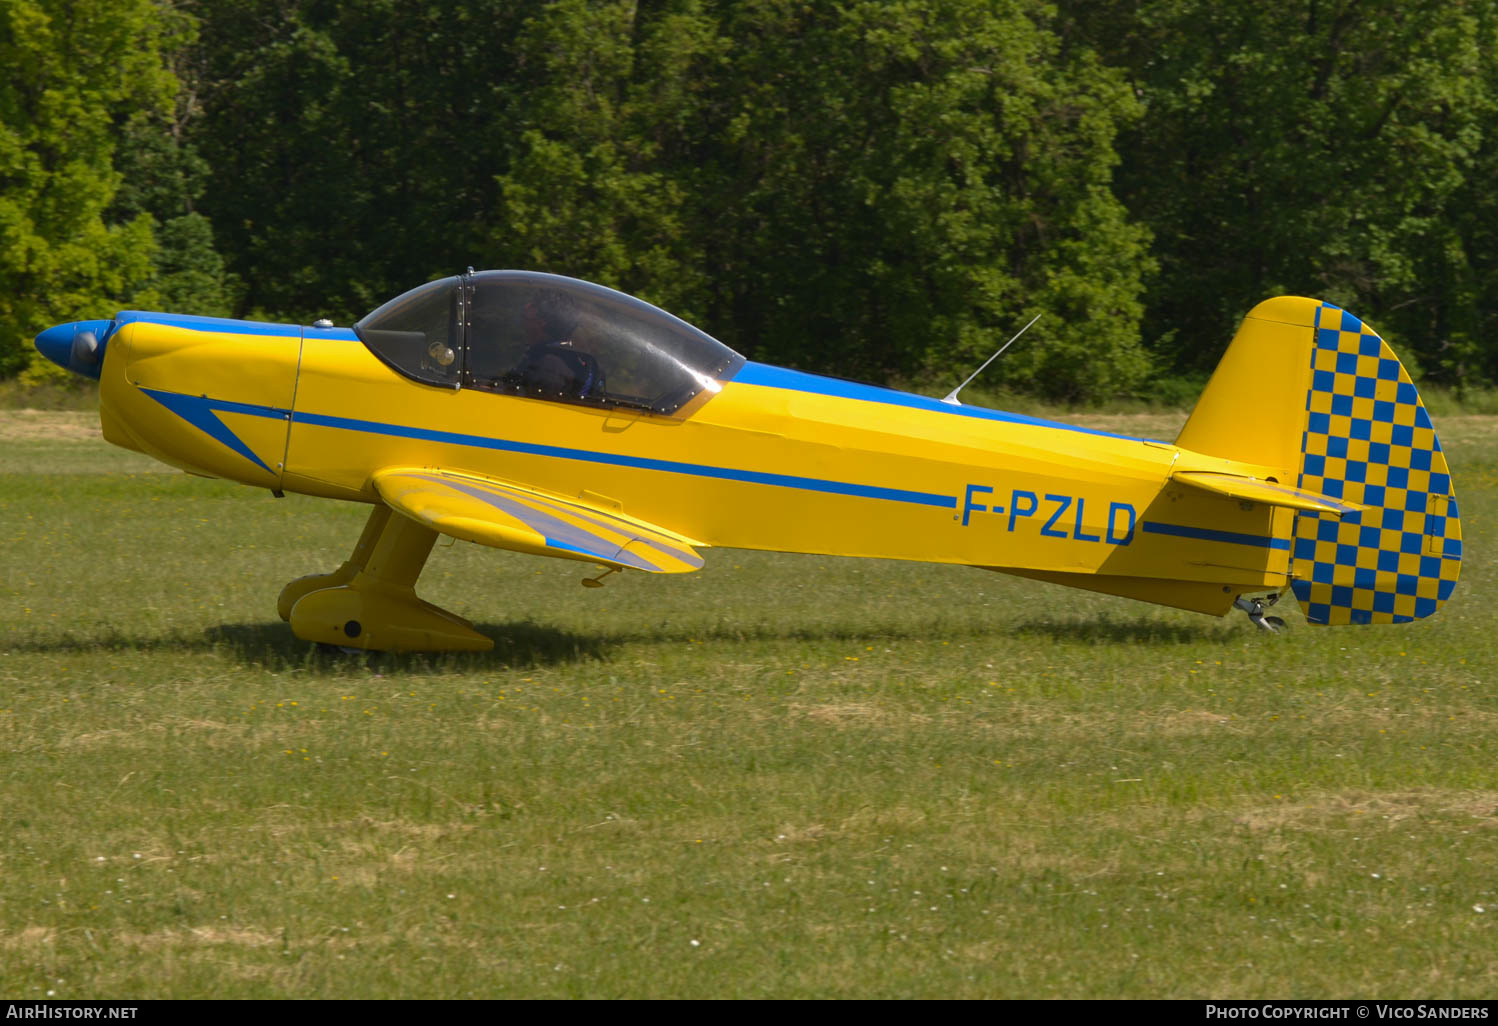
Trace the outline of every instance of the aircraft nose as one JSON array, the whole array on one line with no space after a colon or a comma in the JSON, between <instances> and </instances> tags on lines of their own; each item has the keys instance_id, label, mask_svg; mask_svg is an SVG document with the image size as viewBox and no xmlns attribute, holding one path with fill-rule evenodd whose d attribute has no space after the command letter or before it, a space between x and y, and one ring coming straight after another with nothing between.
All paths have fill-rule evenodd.
<instances>
[{"instance_id":1,"label":"aircraft nose","mask_svg":"<svg viewBox=\"0 0 1498 1026\"><path fill-rule=\"evenodd\" d=\"M49 360L66 369L94 379L99 379L106 341L114 322L109 320L66 322L48 329L36 336L34 343L38 351Z\"/></svg>"}]
</instances>

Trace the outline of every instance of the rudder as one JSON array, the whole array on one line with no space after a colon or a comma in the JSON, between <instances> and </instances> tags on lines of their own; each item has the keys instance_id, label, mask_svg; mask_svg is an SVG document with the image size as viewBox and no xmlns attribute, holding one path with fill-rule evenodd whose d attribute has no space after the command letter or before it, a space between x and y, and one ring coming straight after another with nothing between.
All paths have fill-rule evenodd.
<instances>
[{"instance_id":1,"label":"rudder","mask_svg":"<svg viewBox=\"0 0 1498 1026\"><path fill-rule=\"evenodd\" d=\"M1407 622L1434 614L1449 597L1459 576L1462 547L1460 522L1448 465L1427 412L1407 372L1381 337L1357 318L1332 304L1321 302L1316 311L1298 487L1368 507L1340 517L1298 511L1294 527L1292 589L1309 622L1330 625Z\"/></svg>"}]
</instances>

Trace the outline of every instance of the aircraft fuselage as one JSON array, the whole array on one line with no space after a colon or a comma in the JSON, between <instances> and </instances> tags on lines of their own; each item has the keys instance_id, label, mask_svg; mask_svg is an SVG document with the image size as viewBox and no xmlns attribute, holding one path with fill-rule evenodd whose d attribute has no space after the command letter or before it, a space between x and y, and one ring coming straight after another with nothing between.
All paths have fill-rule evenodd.
<instances>
[{"instance_id":1,"label":"aircraft fuselage","mask_svg":"<svg viewBox=\"0 0 1498 1026\"><path fill-rule=\"evenodd\" d=\"M114 330L102 369L102 416L106 438L189 470L271 489L376 503L372 475L392 466L471 472L640 520L704 545L970 564L1221 614L1245 590L1282 588L1287 582L1293 511L1218 497L1169 483L1169 474L1190 469L1269 478L1286 470L1199 455L1165 442L1132 438L752 363L670 415L435 386L408 379L377 358L351 331L131 313Z\"/></svg>"}]
</instances>

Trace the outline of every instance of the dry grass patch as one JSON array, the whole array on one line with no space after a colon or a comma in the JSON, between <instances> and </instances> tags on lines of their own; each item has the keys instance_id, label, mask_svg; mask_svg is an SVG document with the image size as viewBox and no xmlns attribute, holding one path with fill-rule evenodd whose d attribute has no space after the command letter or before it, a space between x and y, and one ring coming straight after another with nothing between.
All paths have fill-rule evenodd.
<instances>
[{"instance_id":1,"label":"dry grass patch","mask_svg":"<svg viewBox=\"0 0 1498 1026\"><path fill-rule=\"evenodd\" d=\"M1154 733L1172 736L1198 734L1231 727L1231 716L1203 709L1185 709L1152 716L1146 712L1141 712L1141 716L1150 721L1147 729Z\"/></svg>"},{"instance_id":2,"label":"dry grass patch","mask_svg":"<svg viewBox=\"0 0 1498 1026\"><path fill-rule=\"evenodd\" d=\"M260 948L279 944L282 940L278 935L249 928L216 925L179 929L171 928L145 933L130 931L115 931L109 935L117 944L147 951L159 951L164 949L224 945Z\"/></svg>"},{"instance_id":3,"label":"dry grass patch","mask_svg":"<svg viewBox=\"0 0 1498 1026\"><path fill-rule=\"evenodd\" d=\"M1049 418L1059 423L1072 424L1132 437L1165 440L1174 439L1186 421L1187 415L1184 411L1165 413L1114 414L1084 413L1074 413L1062 414Z\"/></svg>"},{"instance_id":4,"label":"dry grass patch","mask_svg":"<svg viewBox=\"0 0 1498 1026\"><path fill-rule=\"evenodd\" d=\"M0 414L0 441L33 441L37 440L73 442L102 441L102 436L97 413L71 411L3 410Z\"/></svg>"},{"instance_id":5,"label":"dry grass patch","mask_svg":"<svg viewBox=\"0 0 1498 1026\"><path fill-rule=\"evenodd\" d=\"M1010 718L993 718L974 722L955 713L953 718L1007 741L1030 740L1057 742L1074 737L1086 739L1089 744L1110 740L1118 742L1199 736L1236 735L1313 731L1320 735L1332 730L1348 736L1385 736L1391 741L1417 735L1428 739L1430 730L1437 729L1444 735L1491 735L1498 732L1498 713L1468 708L1456 719L1445 704L1402 704L1394 709L1370 702L1366 707L1353 702L1334 707L1318 706L1312 715L1290 706L1225 713L1205 708L1139 710L1133 713L1054 711L1038 705L1011 712Z\"/></svg>"},{"instance_id":6,"label":"dry grass patch","mask_svg":"<svg viewBox=\"0 0 1498 1026\"><path fill-rule=\"evenodd\" d=\"M821 724L837 727L900 724L905 725L931 722L930 716L903 709L892 709L873 702L850 702L810 705L791 703L786 708L791 720L806 719Z\"/></svg>"},{"instance_id":7,"label":"dry grass patch","mask_svg":"<svg viewBox=\"0 0 1498 1026\"><path fill-rule=\"evenodd\" d=\"M1114 414L1092 413L1066 413L1050 416L1056 422L1077 425L1127 436L1169 441L1178 435L1188 416L1188 411L1159 413ZM1443 415L1434 418L1437 432L1445 448L1454 443L1460 445L1491 443L1498 440L1498 416L1483 414Z\"/></svg>"},{"instance_id":8,"label":"dry grass patch","mask_svg":"<svg viewBox=\"0 0 1498 1026\"><path fill-rule=\"evenodd\" d=\"M1490 444L1498 440L1498 417L1487 415L1459 415L1434 418L1437 433L1445 448L1454 443L1459 445L1478 444ZM1459 488L1462 480L1458 476L1457 483Z\"/></svg>"},{"instance_id":9,"label":"dry grass patch","mask_svg":"<svg viewBox=\"0 0 1498 1026\"><path fill-rule=\"evenodd\" d=\"M159 748L165 736L197 735L205 748L217 750L225 748L244 749L289 742L293 738L304 740L307 734L320 735L321 731L301 724L273 726L200 719L177 718L165 721L146 723L130 728L106 728L58 737L56 744L59 749L108 747L118 749Z\"/></svg>"},{"instance_id":10,"label":"dry grass patch","mask_svg":"<svg viewBox=\"0 0 1498 1026\"><path fill-rule=\"evenodd\" d=\"M0 933L0 950L25 953L33 952L40 948L55 945L58 933L54 928L35 925L29 925L14 933Z\"/></svg>"},{"instance_id":11,"label":"dry grass patch","mask_svg":"<svg viewBox=\"0 0 1498 1026\"><path fill-rule=\"evenodd\" d=\"M775 842L787 844L812 843L820 841L828 837L831 832L824 824L816 823L799 826L789 823L782 823L776 829Z\"/></svg>"},{"instance_id":12,"label":"dry grass patch","mask_svg":"<svg viewBox=\"0 0 1498 1026\"><path fill-rule=\"evenodd\" d=\"M859 809L844 819L840 825L841 832L855 836L859 835L882 834L919 828L931 818L926 810L903 805L892 805L885 807L867 807Z\"/></svg>"},{"instance_id":13,"label":"dry grass patch","mask_svg":"<svg viewBox=\"0 0 1498 1026\"><path fill-rule=\"evenodd\" d=\"M1255 831L1286 828L1307 829L1325 827L1329 821L1356 822L1360 829L1372 830L1381 826L1386 829L1407 826L1410 819L1470 819L1485 827L1498 827L1498 791L1451 791L1435 789L1373 792L1362 791L1298 796L1281 804L1260 805L1238 812L1234 822Z\"/></svg>"}]
</instances>

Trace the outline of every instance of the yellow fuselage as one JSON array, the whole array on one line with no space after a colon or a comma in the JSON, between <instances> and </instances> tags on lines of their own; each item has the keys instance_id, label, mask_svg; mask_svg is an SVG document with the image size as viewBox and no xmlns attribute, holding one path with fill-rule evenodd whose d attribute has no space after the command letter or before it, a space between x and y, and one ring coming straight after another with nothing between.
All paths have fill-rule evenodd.
<instances>
[{"instance_id":1,"label":"yellow fuselage","mask_svg":"<svg viewBox=\"0 0 1498 1026\"><path fill-rule=\"evenodd\" d=\"M1294 481L1295 468L1252 465L1195 454L1169 443L1124 437L750 363L671 416L421 384L396 373L348 330L123 314L102 368L102 419L107 439L189 470L266 488L376 503L373 474L392 466L471 472L646 522L705 545L976 565L1213 613L1224 613L1240 591L1283 588L1288 580L1292 511L1210 495L1169 483L1170 473L1197 470Z\"/></svg>"}]
</instances>

